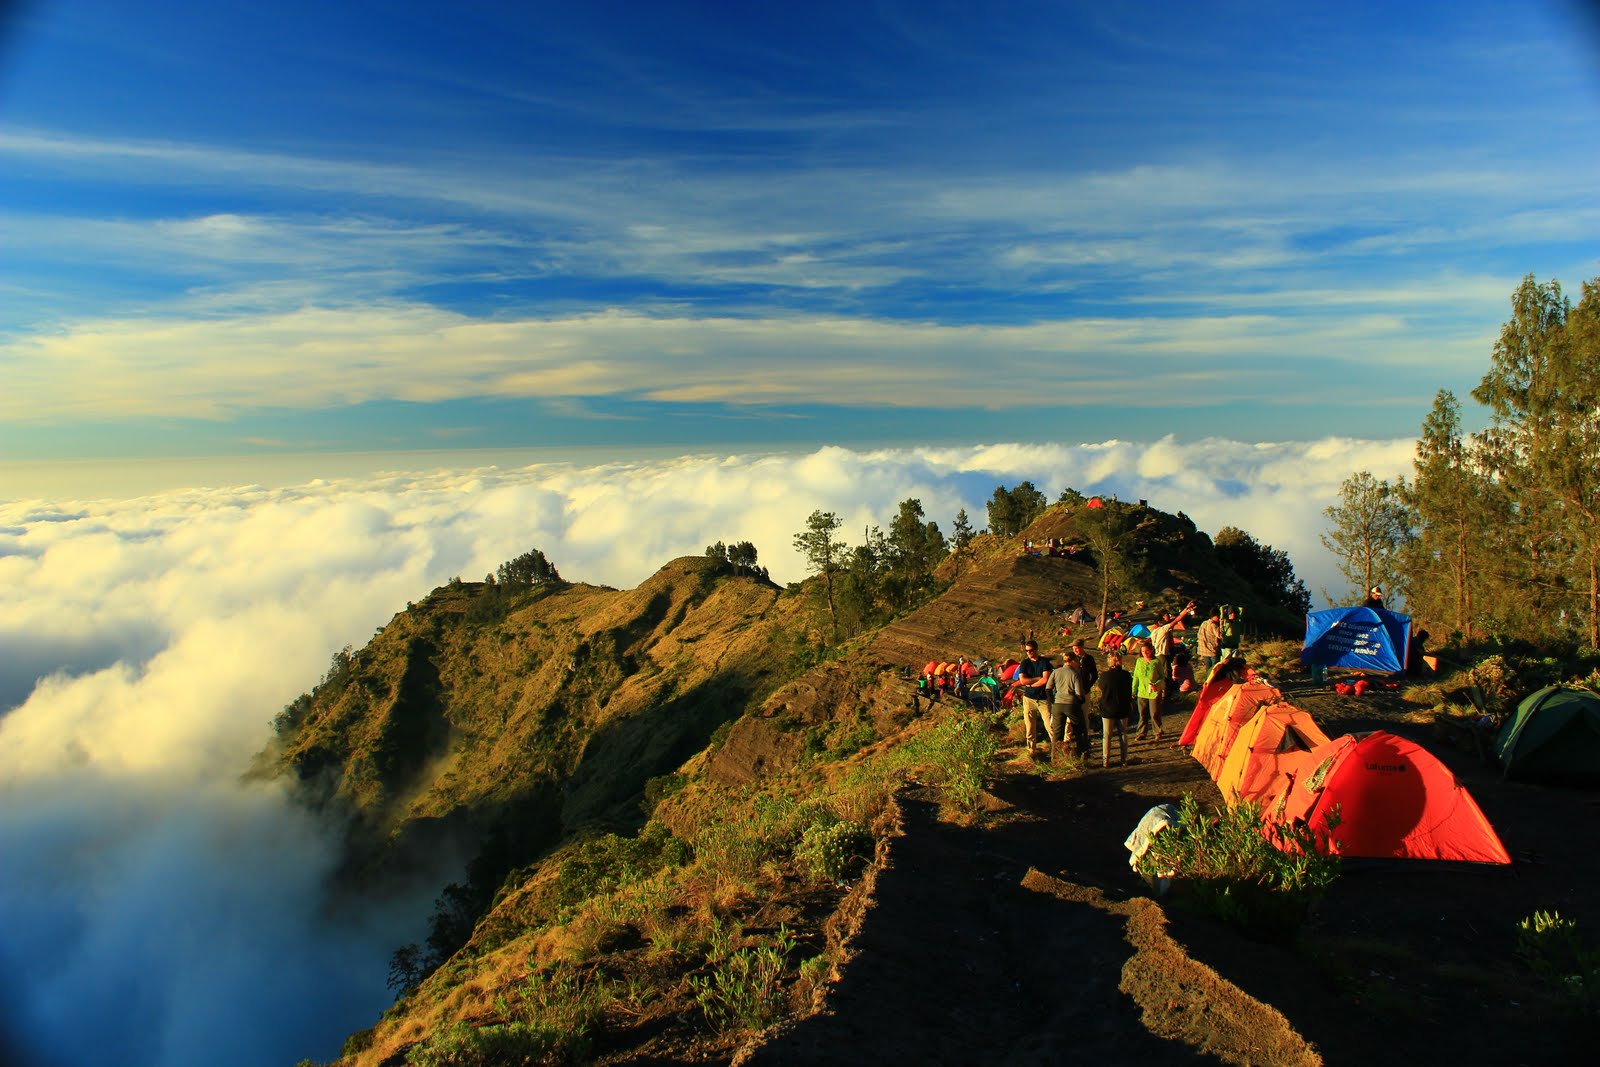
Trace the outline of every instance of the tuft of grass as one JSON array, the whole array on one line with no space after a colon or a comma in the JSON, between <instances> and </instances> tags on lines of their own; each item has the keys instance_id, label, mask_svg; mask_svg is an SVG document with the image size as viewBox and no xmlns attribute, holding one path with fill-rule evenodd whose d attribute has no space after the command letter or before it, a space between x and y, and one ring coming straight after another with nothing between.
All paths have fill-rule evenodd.
<instances>
[{"instance_id":1,"label":"tuft of grass","mask_svg":"<svg viewBox=\"0 0 1600 1067\"><path fill-rule=\"evenodd\" d=\"M715 965L708 975L690 977L690 985L695 994L696 1003L707 1023L718 1032L740 1029L757 1030L768 1025L781 1015L784 1001L781 985L787 958L796 945L792 932L780 925L773 943L731 951L717 960L707 960Z\"/></svg>"}]
</instances>

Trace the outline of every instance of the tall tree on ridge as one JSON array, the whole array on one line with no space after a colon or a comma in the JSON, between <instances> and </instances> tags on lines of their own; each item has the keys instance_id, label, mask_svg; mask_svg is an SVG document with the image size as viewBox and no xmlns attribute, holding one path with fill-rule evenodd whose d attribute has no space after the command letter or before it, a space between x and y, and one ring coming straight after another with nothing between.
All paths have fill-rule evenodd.
<instances>
[{"instance_id":1,"label":"tall tree on ridge","mask_svg":"<svg viewBox=\"0 0 1600 1067\"><path fill-rule=\"evenodd\" d=\"M1323 510L1333 527L1320 536L1321 543L1338 559L1340 571L1361 597L1373 586L1397 588L1402 584L1401 553L1412 536L1409 511L1404 502L1404 482L1397 488L1386 481L1375 479L1369 471L1361 470L1342 483L1339 502Z\"/></svg>"},{"instance_id":2,"label":"tall tree on ridge","mask_svg":"<svg viewBox=\"0 0 1600 1067\"><path fill-rule=\"evenodd\" d=\"M830 618L830 641L837 641L837 624L833 584L833 575L845 545L835 537L843 522L836 513L816 510L808 518L805 529L795 535L793 544L806 560L808 569L823 576Z\"/></svg>"},{"instance_id":3,"label":"tall tree on ridge","mask_svg":"<svg viewBox=\"0 0 1600 1067\"><path fill-rule=\"evenodd\" d=\"M1474 590L1485 581L1481 573L1485 544L1492 539L1495 493L1477 452L1462 436L1460 405L1451 391L1442 388L1423 424L1414 459L1415 476L1407 497L1417 523L1417 539L1407 561L1407 607L1415 612L1451 618L1455 629L1470 641L1477 631Z\"/></svg>"}]
</instances>

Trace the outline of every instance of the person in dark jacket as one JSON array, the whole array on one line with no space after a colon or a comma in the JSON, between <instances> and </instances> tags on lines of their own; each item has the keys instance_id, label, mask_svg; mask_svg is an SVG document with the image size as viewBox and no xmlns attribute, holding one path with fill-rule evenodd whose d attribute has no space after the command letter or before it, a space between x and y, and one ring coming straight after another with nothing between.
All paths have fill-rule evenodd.
<instances>
[{"instance_id":1,"label":"person in dark jacket","mask_svg":"<svg viewBox=\"0 0 1600 1067\"><path fill-rule=\"evenodd\" d=\"M1127 765L1127 722L1133 712L1133 680L1131 674L1122 667L1122 657L1117 651L1110 651L1107 656L1107 668L1099 676L1097 685L1099 696L1099 711L1102 723L1102 767L1109 766L1110 741L1114 730L1119 742L1119 765Z\"/></svg>"}]
</instances>

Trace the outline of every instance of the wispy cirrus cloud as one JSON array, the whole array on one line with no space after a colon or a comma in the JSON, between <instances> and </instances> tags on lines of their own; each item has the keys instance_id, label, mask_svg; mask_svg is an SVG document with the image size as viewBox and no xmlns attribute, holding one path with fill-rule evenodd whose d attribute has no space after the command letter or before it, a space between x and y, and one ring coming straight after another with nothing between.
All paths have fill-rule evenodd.
<instances>
[{"instance_id":1,"label":"wispy cirrus cloud","mask_svg":"<svg viewBox=\"0 0 1600 1067\"><path fill-rule=\"evenodd\" d=\"M322 308L198 318L107 320L9 342L0 351L10 367L9 389L0 398L0 415L22 421L96 416L218 418L261 408L326 409L385 399L419 403L474 397L561 399L624 397L673 402L710 401L731 405L830 404L849 407L1004 406L1012 402L1005 390L974 388L978 380L1022 380L1058 406L1139 402L1153 376L1204 372L1208 361L1227 359L1228 380L1184 395L1190 403L1271 403L1303 362L1336 361L1431 372L1452 358L1465 367L1480 359L1486 338L1464 338L1447 344L1411 333L1407 317L1388 304L1360 315L1339 304L1310 330L1303 315L1289 318L1262 313L1078 320L1020 326L960 326L815 317L703 318L619 312L544 319L482 320L424 305L396 303L366 308ZM1334 396L1347 386L1327 381L1321 387Z\"/></svg>"}]
</instances>

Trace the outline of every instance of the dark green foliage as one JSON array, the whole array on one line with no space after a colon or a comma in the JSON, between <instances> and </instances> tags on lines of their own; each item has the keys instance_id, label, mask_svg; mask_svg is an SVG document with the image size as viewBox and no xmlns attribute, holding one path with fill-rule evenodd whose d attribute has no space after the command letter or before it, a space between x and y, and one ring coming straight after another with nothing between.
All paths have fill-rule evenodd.
<instances>
[{"instance_id":1,"label":"dark green foliage","mask_svg":"<svg viewBox=\"0 0 1600 1067\"><path fill-rule=\"evenodd\" d=\"M524 589L548 582L558 583L562 580L556 569L537 548L499 565L496 573L499 586Z\"/></svg>"},{"instance_id":2,"label":"dark green foliage","mask_svg":"<svg viewBox=\"0 0 1600 1067\"><path fill-rule=\"evenodd\" d=\"M1017 535L1044 512L1049 503L1043 494L1029 481L1023 481L1011 490L1002 485L997 487L987 506L988 526L991 532L1004 537L1012 537Z\"/></svg>"},{"instance_id":3,"label":"dark green foliage","mask_svg":"<svg viewBox=\"0 0 1600 1067\"><path fill-rule=\"evenodd\" d=\"M296 733L304 722L313 705L312 694L302 694L287 705L273 720L272 726L275 734L280 740L287 740Z\"/></svg>"},{"instance_id":4,"label":"dark green foliage","mask_svg":"<svg viewBox=\"0 0 1600 1067\"><path fill-rule=\"evenodd\" d=\"M571 907L604 892L609 892L638 881L663 868L680 866L690 858L688 846L675 837L662 824L651 822L636 838L609 834L591 839L578 846L560 862L556 875L554 901L558 907Z\"/></svg>"},{"instance_id":5,"label":"dark green foliage","mask_svg":"<svg viewBox=\"0 0 1600 1067\"><path fill-rule=\"evenodd\" d=\"M1339 501L1323 510L1332 525L1320 538L1323 546L1338 559L1339 569L1349 584L1346 602L1358 603L1372 586L1381 586L1392 598L1395 589L1403 584L1401 566L1412 533L1413 519L1406 502L1408 491L1402 478L1397 485L1376 478L1368 471L1358 471L1342 483Z\"/></svg>"},{"instance_id":6,"label":"dark green foliage","mask_svg":"<svg viewBox=\"0 0 1600 1067\"><path fill-rule=\"evenodd\" d=\"M719 541L705 549L705 553L707 557L717 561L733 573L745 574L762 579L768 579L768 571L757 563L757 550L753 543L744 541L729 545Z\"/></svg>"},{"instance_id":7,"label":"dark green foliage","mask_svg":"<svg viewBox=\"0 0 1600 1067\"><path fill-rule=\"evenodd\" d=\"M875 844L871 833L857 824L841 821L830 825L814 824L806 829L795 849L795 858L815 880L838 883L857 876L872 858Z\"/></svg>"},{"instance_id":8,"label":"dark green foliage","mask_svg":"<svg viewBox=\"0 0 1600 1067\"><path fill-rule=\"evenodd\" d=\"M1270 603L1284 606L1302 616L1311 609L1311 597L1303 582L1297 577L1287 552L1260 543L1243 530L1230 526L1219 531L1214 541L1214 547L1218 560L1245 580L1257 595Z\"/></svg>"},{"instance_id":9,"label":"dark green foliage","mask_svg":"<svg viewBox=\"0 0 1600 1067\"><path fill-rule=\"evenodd\" d=\"M512 1064L533 1065L577 1063L588 1053L588 1041L543 1024L515 1022L474 1027L462 1022L457 1022L409 1050L405 1062L416 1067L501 1067Z\"/></svg>"},{"instance_id":10,"label":"dark green foliage","mask_svg":"<svg viewBox=\"0 0 1600 1067\"><path fill-rule=\"evenodd\" d=\"M964 562L970 558L972 544L975 538L975 532L965 508L959 510L952 524L952 531L949 544L951 553L955 562L955 574L959 578Z\"/></svg>"},{"instance_id":11,"label":"dark green foliage","mask_svg":"<svg viewBox=\"0 0 1600 1067\"><path fill-rule=\"evenodd\" d=\"M644 786L642 799L640 803L641 810L647 818L651 816L657 806L666 798L682 790L687 783L687 778L681 773L675 772L648 779Z\"/></svg>"},{"instance_id":12,"label":"dark green foliage","mask_svg":"<svg viewBox=\"0 0 1600 1067\"><path fill-rule=\"evenodd\" d=\"M346 1057L353 1056L371 1047L373 1036L373 1030L371 1027L354 1032L347 1037L341 1048L341 1056Z\"/></svg>"}]
</instances>

